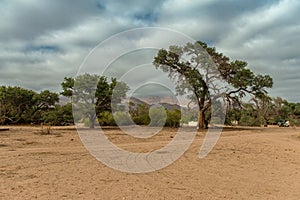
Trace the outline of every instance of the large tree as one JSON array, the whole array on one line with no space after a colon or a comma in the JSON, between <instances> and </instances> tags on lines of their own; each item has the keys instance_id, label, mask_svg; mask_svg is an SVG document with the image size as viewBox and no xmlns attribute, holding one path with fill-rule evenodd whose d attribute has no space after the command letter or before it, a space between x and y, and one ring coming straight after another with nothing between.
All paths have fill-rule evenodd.
<instances>
[{"instance_id":1,"label":"large tree","mask_svg":"<svg viewBox=\"0 0 300 200\"><path fill-rule=\"evenodd\" d=\"M29 90L19 87L3 86L0 89L0 96L1 114L0 112L1 118L1 122L5 124L16 124L21 122L24 123L24 115L28 115L31 107L34 103L32 98L37 94L33 91Z\"/></svg>"},{"instance_id":2,"label":"large tree","mask_svg":"<svg viewBox=\"0 0 300 200\"><path fill-rule=\"evenodd\" d=\"M233 103L240 103L242 98L247 95L260 96L267 93L266 88L272 87L273 83L272 78L267 75L255 75L251 70L247 68L247 63L239 60L232 61L221 53L218 53L215 48L209 47L204 43L199 41L194 43L188 43L184 46L170 46L168 50L164 49L159 50L159 51L153 62L156 68L160 68L165 72L169 73L169 77L177 81L177 92L180 94L185 94L192 93L193 99L199 108L198 125L198 129L207 128L208 122L204 119L210 119L206 115L211 107L213 101L220 97L224 98L229 104ZM225 90L217 86L212 82L222 82L222 81L227 83L228 85ZM217 95L210 94L213 90Z\"/></svg>"},{"instance_id":3,"label":"large tree","mask_svg":"<svg viewBox=\"0 0 300 200\"><path fill-rule=\"evenodd\" d=\"M78 76L74 78L66 77L61 85L62 85L63 90L61 94L67 97L72 97L72 101L75 109L79 109L85 117L88 117L90 122L90 128L94 128L95 124L96 117L102 113L106 111L111 112L113 106L117 105L125 97L127 92L129 89L127 85L123 82L119 82L114 78L111 79L109 83L107 77L101 76L94 74L84 74Z\"/></svg>"},{"instance_id":4,"label":"large tree","mask_svg":"<svg viewBox=\"0 0 300 200\"><path fill-rule=\"evenodd\" d=\"M19 87L5 86L0 86L0 123L5 124L31 123L37 123L41 121L41 117L42 113L46 111L51 107L52 107L59 101L58 94L46 90L39 93L23 88Z\"/></svg>"}]
</instances>

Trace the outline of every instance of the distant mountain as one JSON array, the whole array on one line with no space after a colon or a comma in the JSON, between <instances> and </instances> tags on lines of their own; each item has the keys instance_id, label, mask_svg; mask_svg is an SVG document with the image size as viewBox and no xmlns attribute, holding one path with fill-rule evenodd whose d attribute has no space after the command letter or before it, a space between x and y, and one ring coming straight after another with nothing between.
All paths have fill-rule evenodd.
<instances>
[{"instance_id":1,"label":"distant mountain","mask_svg":"<svg viewBox=\"0 0 300 200\"><path fill-rule=\"evenodd\" d=\"M182 107L176 104L162 103L159 104L165 108L165 109L170 110L176 110L174 109L181 110L182 108Z\"/></svg>"},{"instance_id":2,"label":"distant mountain","mask_svg":"<svg viewBox=\"0 0 300 200\"><path fill-rule=\"evenodd\" d=\"M165 103L170 104L178 104L179 106L179 103L176 97L172 96L143 96L139 97L135 97L149 104L150 105Z\"/></svg>"},{"instance_id":3,"label":"distant mountain","mask_svg":"<svg viewBox=\"0 0 300 200\"><path fill-rule=\"evenodd\" d=\"M143 104L150 105L148 103L138 98L134 97L130 97L130 99L126 102L130 101L129 102L136 104L134 105Z\"/></svg>"},{"instance_id":4,"label":"distant mountain","mask_svg":"<svg viewBox=\"0 0 300 200\"><path fill-rule=\"evenodd\" d=\"M132 97L128 100L131 102L135 104L135 105L144 104L148 105L150 107L154 105L160 105L167 109L168 110L172 110L176 109L181 110L182 108L179 104L178 106L178 102L176 98L174 98L167 96L149 96L145 97L145 96L143 97Z\"/></svg>"}]
</instances>

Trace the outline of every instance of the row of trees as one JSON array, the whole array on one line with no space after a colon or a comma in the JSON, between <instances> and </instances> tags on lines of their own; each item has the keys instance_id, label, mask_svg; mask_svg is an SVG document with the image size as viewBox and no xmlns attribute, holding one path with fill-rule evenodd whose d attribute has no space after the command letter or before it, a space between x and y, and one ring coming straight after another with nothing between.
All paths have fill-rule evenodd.
<instances>
[{"instance_id":1,"label":"row of trees","mask_svg":"<svg viewBox=\"0 0 300 200\"><path fill-rule=\"evenodd\" d=\"M112 113L114 106L118 106L125 97L129 88L125 83L119 82L113 78L109 81L106 77L95 75L86 74L73 78L65 78L61 85L62 89L61 95L69 98L73 103L73 108L71 102L61 105L59 103L59 94L46 90L39 93L20 87L0 86L0 124L38 124L61 125L66 125L73 124L75 120L79 122L81 121L88 125L90 128L94 128L96 120L102 125L112 126L117 125L130 125L134 124L156 126L167 126L178 127L180 122L181 114L180 110L167 110L164 108L151 108L147 103L141 103L136 105L130 101L130 106L129 113L123 110ZM73 113L73 109L78 112Z\"/></svg>"},{"instance_id":2,"label":"row of trees","mask_svg":"<svg viewBox=\"0 0 300 200\"><path fill-rule=\"evenodd\" d=\"M72 106L70 103L62 106L58 104L59 100L59 94L45 90L38 93L31 90L25 89L20 87L2 86L0 88L0 124L31 124L50 123L54 125L64 125L68 124L73 123L72 110Z\"/></svg>"},{"instance_id":3,"label":"row of trees","mask_svg":"<svg viewBox=\"0 0 300 200\"><path fill-rule=\"evenodd\" d=\"M228 123L234 120L244 122L248 125L254 125L270 123L278 118L284 118L297 121L299 114L299 104L290 103L279 98L272 99L268 96L266 88L272 88L273 80L269 75L257 75L247 68L247 63L239 60L232 61L214 48L199 41L194 43L188 43L183 46L171 46L167 49L161 49L155 57L153 63L156 68L168 73L170 78L176 81L177 85L176 89L178 94L188 96L198 107L198 129L206 128L211 118L211 110L217 110L212 105L218 105L222 98L229 106L228 114L226 119ZM129 89L127 85L113 78L109 80L104 76L86 74L73 78L65 78L62 84L62 90L60 94L72 99L74 120L88 119L90 128L94 128L97 118L101 124L115 124L114 119L119 118L124 124L129 123L125 108L122 108L121 103ZM72 111L72 104L62 106L57 105L59 95L46 90L39 93L19 87L9 87L1 86L0 91L0 124L35 123L67 124L73 122ZM164 118L167 125L178 126L180 110L169 110L158 108L152 110L144 105L137 105L128 110L132 118L130 123L143 124L147 125L155 120L159 123L155 116L160 116ZM251 102L245 104L242 99L246 96L252 98ZM151 112L156 113L151 116ZM194 114L190 117L195 118Z\"/></svg>"},{"instance_id":4,"label":"row of trees","mask_svg":"<svg viewBox=\"0 0 300 200\"><path fill-rule=\"evenodd\" d=\"M109 82L106 77L96 75L84 74L75 78L65 78L61 85L63 90L60 94L72 100L75 105L82 105L86 102L89 102L91 106L87 107L82 107L82 113L73 116L72 103L67 103L64 105L59 105L59 94L46 90L39 93L34 91L19 87L3 86L0 87L0 124L42 124L40 123L55 125L66 125L74 123L74 119L77 120L88 118L90 122L90 127L93 128L96 118L106 117L102 113L107 112L111 113L112 92L117 84L116 79L113 79ZM121 101L121 98L125 97L128 87L124 84L120 83L118 93L120 96L113 99L118 102L117 103ZM93 88L93 84L98 85L94 92ZM96 113L92 111L96 109ZM109 125L113 124L112 121Z\"/></svg>"},{"instance_id":5,"label":"row of trees","mask_svg":"<svg viewBox=\"0 0 300 200\"><path fill-rule=\"evenodd\" d=\"M247 103L243 103L241 108L238 106L230 108L227 113L226 122L227 124L231 124L235 121L239 123L240 125L253 126L277 124L278 121L282 119L288 120L292 126L300 126L300 103L293 103L283 99L279 97L275 98L266 97L262 99L253 99Z\"/></svg>"},{"instance_id":6,"label":"row of trees","mask_svg":"<svg viewBox=\"0 0 300 200\"><path fill-rule=\"evenodd\" d=\"M85 119L90 128L94 128L96 119L100 125L131 125L135 124L139 125L162 126L167 126L178 127L180 123L181 113L179 110L168 110L164 108L151 108L147 103L141 103L136 105L132 102L129 102L129 108L126 112L126 107L121 103L125 98L129 88L124 82L119 82L114 78L108 81L107 77L96 75L84 74L74 78L65 78L62 84L63 90L61 94L72 99L75 112L75 121Z\"/></svg>"},{"instance_id":7,"label":"row of trees","mask_svg":"<svg viewBox=\"0 0 300 200\"><path fill-rule=\"evenodd\" d=\"M73 124L72 103L67 103L64 105L59 105L59 94L51 92L46 90L39 93L19 87L0 86L0 124L37 124L66 125ZM251 126L257 126L270 124L274 124L281 119L285 119L290 121L291 125L300 125L300 103L292 103L279 97L275 98L266 97L262 99L253 99L249 102L233 105L227 110L226 123L230 125L237 121L240 125ZM102 109L98 108L97 110L101 110L96 117L101 125L113 126L117 125L116 120L121 125L131 125L134 123L140 125L161 126L164 122L166 126L177 127L182 123L186 123L197 120L197 110L192 109L186 112L181 115L181 111L177 109L169 110L161 107L155 108L151 108L147 103L139 103L129 102L129 113L124 111L115 112L113 116L110 104L106 107L102 105ZM91 119L88 110L84 110L81 116L74 117L85 122L90 126ZM71 78L66 78L62 85L66 85L66 80L70 82ZM113 88L112 82L110 83L108 88ZM97 101L100 102L100 96L98 96ZM65 94L66 88L62 93ZM105 99L102 92L102 98ZM112 96L109 94L106 98Z\"/></svg>"}]
</instances>

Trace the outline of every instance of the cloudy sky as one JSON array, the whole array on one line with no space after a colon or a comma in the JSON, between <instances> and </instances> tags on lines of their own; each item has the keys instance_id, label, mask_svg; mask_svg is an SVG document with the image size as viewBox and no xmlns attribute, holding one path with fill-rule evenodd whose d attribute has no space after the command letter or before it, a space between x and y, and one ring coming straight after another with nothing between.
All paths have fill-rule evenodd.
<instances>
[{"instance_id":1,"label":"cloudy sky","mask_svg":"<svg viewBox=\"0 0 300 200\"><path fill-rule=\"evenodd\" d=\"M274 88L269 91L272 96L280 96L291 101L300 101L300 1L296 0L184 0L150 0L146 1L132 0L116 1L110 0L25 0L0 0L0 85L15 85L39 91L45 89L60 91L60 84L65 76L75 76L84 59L95 46L113 35L133 28L152 27L159 27L171 29L182 33L196 40L204 41L231 58L244 60L249 63L249 68L258 73L271 75L274 80ZM133 35L131 40L135 40Z\"/></svg>"}]
</instances>

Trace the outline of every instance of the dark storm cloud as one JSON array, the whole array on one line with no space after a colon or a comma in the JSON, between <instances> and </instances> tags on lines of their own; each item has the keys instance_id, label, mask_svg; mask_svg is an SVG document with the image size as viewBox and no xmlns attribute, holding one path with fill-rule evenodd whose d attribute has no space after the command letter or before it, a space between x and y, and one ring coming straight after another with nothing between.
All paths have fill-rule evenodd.
<instances>
[{"instance_id":1,"label":"dark storm cloud","mask_svg":"<svg viewBox=\"0 0 300 200\"><path fill-rule=\"evenodd\" d=\"M33 39L41 35L46 34L51 31L59 30L80 24L87 20L90 17L101 14L105 8L104 6L99 8L99 4L95 1L66 0L52 0L50 1L5 1L1 3L1 16L2 18L0 26L1 27L0 38L9 40L13 39Z\"/></svg>"},{"instance_id":2,"label":"dark storm cloud","mask_svg":"<svg viewBox=\"0 0 300 200\"><path fill-rule=\"evenodd\" d=\"M231 58L245 60L249 63L249 67L258 73L269 74L274 78L274 88L269 91L274 96L281 96L293 101L300 101L299 79L300 75L300 24L299 20L300 2L296 0L255 0L251 1L229 0L225 1L219 0L206 0L198 1L184 0L144 1L130 0L126 1L94 0L83 1L79 0L57 0L45 1L33 0L23 1L19 0L15 1L4 0L0 2L0 10L1 14L0 23L0 84L20 85L37 90L46 89L60 90L60 84L64 76L74 76L84 58L95 45L111 36L125 30L132 28L151 26L158 26L173 29L192 37L196 40L201 40L209 43ZM128 59L123 61L128 67L133 59ZM133 35L124 43L136 40ZM136 60L132 65L137 64Z\"/></svg>"}]
</instances>

